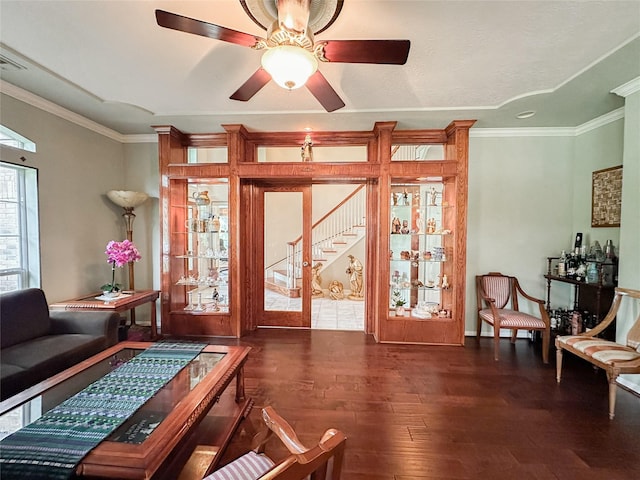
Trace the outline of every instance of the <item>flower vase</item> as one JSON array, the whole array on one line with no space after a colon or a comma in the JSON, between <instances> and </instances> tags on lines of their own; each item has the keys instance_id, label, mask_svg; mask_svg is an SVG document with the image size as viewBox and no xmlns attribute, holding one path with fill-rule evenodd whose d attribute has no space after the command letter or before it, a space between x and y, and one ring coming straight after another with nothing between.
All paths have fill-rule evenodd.
<instances>
[{"instance_id":1,"label":"flower vase","mask_svg":"<svg viewBox=\"0 0 640 480\"><path fill-rule=\"evenodd\" d=\"M395 310L396 314L396 316L405 316L405 310L404 306L397 306Z\"/></svg>"}]
</instances>

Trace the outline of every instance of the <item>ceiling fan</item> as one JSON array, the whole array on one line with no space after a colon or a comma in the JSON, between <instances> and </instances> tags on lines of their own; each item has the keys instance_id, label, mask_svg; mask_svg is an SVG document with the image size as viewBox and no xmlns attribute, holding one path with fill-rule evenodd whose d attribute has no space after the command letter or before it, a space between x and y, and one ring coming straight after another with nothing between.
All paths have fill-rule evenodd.
<instances>
[{"instance_id":1,"label":"ceiling fan","mask_svg":"<svg viewBox=\"0 0 640 480\"><path fill-rule=\"evenodd\" d=\"M243 7L252 20L267 31L266 39L261 37L162 10L156 10L156 20L160 26L265 51L261 60L262 65L230 98L234 100L248 101L272 79L283 88L293 89L305 86L329 113L346 106L318 68L318 62L382 64L402 65L406 63L410 47L410 40L330 40L314 41L314 34L323 31L335 21L342 7L343 0L239 0Z\"/></svg>"}]
</instances>

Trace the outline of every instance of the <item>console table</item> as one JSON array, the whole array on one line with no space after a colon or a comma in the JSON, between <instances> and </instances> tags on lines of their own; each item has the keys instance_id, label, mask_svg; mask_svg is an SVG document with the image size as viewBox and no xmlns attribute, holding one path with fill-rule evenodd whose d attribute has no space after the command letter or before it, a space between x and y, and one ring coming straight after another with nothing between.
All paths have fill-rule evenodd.
<instances>
[{"instance_id":1,"label":"console table","mask_svg":"<svg viewBox=\"0 0 640 480\"><path fill-rule=\"evenodd\" d=\"M123 294L112 299L106 300L99 300L100 292L85 296L56 303L49 305L50 310L103 310L105 309L117 312L122 312L133 309L139 306L147 303L151 303L151 315L150 319L151 329L151 340L157 339L156 310L156 302L159 296L159 291L155 290L142 290ZM134 324L133 318L131 323Z\"/></svg>"},{"instance_id":2,"label":"console table","mask_svg":"<svg viewBox=\"0 0 640 480\"><path fill-rule=\"evenodd\" d=\"M605 317L609 310L614 297L615 289L615 285L603 285L600 275L598 283L590 283L552 274L551 266L552 260L558 257L548 257L548 270L544 277L547 283L546 302L546 307L547 311L551 311L550 300L551 286L553 281L574 285L574 310L581 312L586 310L592 314L596 314L599 322ZM615 321L611 326L613 333L607 329L607 337L612 334L615 339Z\"/></svg>"}]
</instances>

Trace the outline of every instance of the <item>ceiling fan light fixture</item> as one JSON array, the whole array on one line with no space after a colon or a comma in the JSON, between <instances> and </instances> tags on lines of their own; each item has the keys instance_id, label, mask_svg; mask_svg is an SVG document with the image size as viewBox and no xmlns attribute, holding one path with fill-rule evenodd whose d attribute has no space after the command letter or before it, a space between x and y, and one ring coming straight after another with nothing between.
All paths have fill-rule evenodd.
<instances>
[{"instance_id":1,"label":"ceiling fan light fixture","mask_svg":"<svg viewBox=\"0 0 640 480\"><path fill-rule=\"evenodd\" d=\"M303 86L311 75L315 73L318 67L318 62L315 56L310 52L302 47L289 45L282 45L270 48L263 54L261 62L262 66L280 87L290 90L299 88Z\"/></svg>"}]
</instances>

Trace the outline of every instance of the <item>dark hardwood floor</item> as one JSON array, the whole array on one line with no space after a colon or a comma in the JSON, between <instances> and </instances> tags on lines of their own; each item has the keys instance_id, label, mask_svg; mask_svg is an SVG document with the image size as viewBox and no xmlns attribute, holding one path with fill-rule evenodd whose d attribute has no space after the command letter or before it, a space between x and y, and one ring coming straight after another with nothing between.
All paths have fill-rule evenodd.
<instances>
[{"instance_id":1,"label":"dark hardwood floor","mask_svg":"<svg viewBox=\"0 0 640 480\"><path fill-rule=\"evenodd\" d=\"M355 332L262 329L239 340L211 339L211 343L244 344L253 347L246 368L246 392L256 401L252 413L241 425L223 458L224 463L247 450L256 427L260 425L260 407L270 404L293 425L303 441L313 445L329 426L343 430L348 436L342 480L496 479L536 479L627 480L640 478L640 397L619 388L615 420L608 419L607 382L604 374L576 358L565 354L562 383L557 385L555 379L555 351L553 347L549 366L542 363L539 344L519 339L514 348L506 338L502 342L499 363L493 360L491 339L467 338L465 347L376 344L370 336Z\"/></svg>"}]
</instances>

